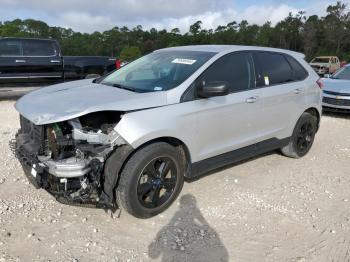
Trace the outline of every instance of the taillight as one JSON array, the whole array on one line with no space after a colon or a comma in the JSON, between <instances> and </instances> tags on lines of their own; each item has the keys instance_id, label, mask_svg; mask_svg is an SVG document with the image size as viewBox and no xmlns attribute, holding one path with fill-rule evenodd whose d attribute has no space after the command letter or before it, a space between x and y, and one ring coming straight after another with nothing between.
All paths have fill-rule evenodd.
<instances>
[{"instance_id":1,"label":"taillight","mask_svg":"<svg viewBox=\"0 0 350 262\"><path fill-rule=\"evenodd\" d=\"M117 59L116 59L115 63L116 69L120 69L121 67L121 60Z\"/></svg>"},{"instance_id":2,"label":"taillight","mask_svg":"<svg viewBox=\"0 0 350 262\"><path fill-rule=\"evenodd\" d=\"M323 89L324 87L324 83L322 79L321 78L316 81L316 82L320 89Z\"/></svg>"}]
</instances>

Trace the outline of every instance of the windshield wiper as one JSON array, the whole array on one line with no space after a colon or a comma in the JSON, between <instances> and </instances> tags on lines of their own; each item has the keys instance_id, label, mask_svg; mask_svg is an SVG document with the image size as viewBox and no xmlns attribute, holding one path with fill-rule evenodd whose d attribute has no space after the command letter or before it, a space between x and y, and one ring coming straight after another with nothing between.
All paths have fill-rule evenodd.
<instances>
[{"instance_id":1,"label":"windshield wiper","mask_svg":"<svg viewBox=\"0 0 350 262\"><path fill-rule=\"evenodd\" d=\"M135 92L135 89L134 89L130 87L118 84L114 84L111 86L126 90L130 91Z\"/></svg>"},{"instance_id":2,"label":"windshield wiper","mask_svg":"<svg viewBox=\"0 0 350 262\"><path fill-rule=\"evenodd\" d=\"M113 87L115 87L120 89L129 90L127 91L137 92L135 89L124 85L113 83L115 84L109 83L102 83Z\"/></svg>"}]
</instances>

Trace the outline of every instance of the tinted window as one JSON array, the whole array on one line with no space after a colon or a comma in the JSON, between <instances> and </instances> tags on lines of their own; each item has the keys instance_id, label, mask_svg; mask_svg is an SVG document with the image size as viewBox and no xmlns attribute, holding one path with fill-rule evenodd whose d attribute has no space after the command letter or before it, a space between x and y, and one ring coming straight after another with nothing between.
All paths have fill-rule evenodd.
<instances>
[{"instance_id":1,"label":"tinted window","mask_svg":"<svg viewBox=\"0 0 350 262\"><path fill-rule=\"evenodd\" d=\"M198 80L204 84L210 82L222 81L226 81L229 85L231 93L251 89L249 88L254 88L254 71L252 59L251 54L247 53L234 53L225 56L221 58L208 68L204 73Z\"/></svg>"},{"instance_id":2,"label":"tinted window","mask_svg":"<svg viewBox=\"0 0 350 262\"><path fill-rule=\"evenodd\" d=\"M283 55L277 53L263 52L256 52L256 56L261 66L262 71L260 77L260 85L272 85L285 83L293 81L293 73L291 68L289 64Z\"/></svg>"},{"instance_id":3,"label":"tinted window","mask_svg":"<svg viewBox=\"0 0 350 262\"><path fill-rule=\"evenodd\" d=\"M294 81L298 81L306 79L308 75L307 71L298 63L295 59L288 55L286 55L286 57L293 70L293 77Z\"/></svg>"},{"instance_id":4,"label":"tinted window","mask_svg":"<svg viewBox=\"0 0 350 262\"><path fill-rule=\"evenodd\" d=\"M14 40L1 40L0 43L0 56L20 56L21 54L21 45L20 41Z\"/></svg>"},{"instance_id":5,"label":"tinted window","mask_svg":"<svg viewBox=\"0 0 350 262\"><path fill-rule=\"evenodd\" d=\"M34 40L24 40L23 43L23 55L26 56L52 56L56 55L56 50L53 42L52 41Z\"/></svg>"}]
</instances>

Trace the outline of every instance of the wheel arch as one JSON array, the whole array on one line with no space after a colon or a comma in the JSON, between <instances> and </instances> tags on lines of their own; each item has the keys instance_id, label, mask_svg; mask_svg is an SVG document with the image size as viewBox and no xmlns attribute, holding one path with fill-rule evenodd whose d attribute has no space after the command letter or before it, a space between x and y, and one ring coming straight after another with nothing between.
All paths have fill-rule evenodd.
<instances>
[{"instance_id":1,"label":"wheel arch","mask_svg":"<svg viewBox=\"0 0 350 262\"><path fill-rule=\"evenodd\" d=\"M160 137L148 141L142 144L135 148L128 145L121 146L114 149L113 153L108 157L104 166L103 175L104 173L104 182L103 189L104 187L103 197L105 202L110 203L115 200L114 189L118 186L119 182L120 174L128 160L139 150L151 144L159 142L164 142L178 148L182 157L182 160L185 167L185 177L188 177L191 171L191 157L188 148L184 142L177 138L173 137Z\"/></svg>"},{"instance_id":2,"label":"wheel arch","mask_svg":"<svg viewBox=\"0 0 350 262\"><path fill-rule=\"evenodd\" d=\"M303 112L305 112L309 113L317 118L317 130L318 130L320 125L321 115L317 108L313 107L312 107L308 108L308 109Z\"/></svg>"},{"instance_id":3,"label":"wheel arch","mask_svg":"<svg viewBox=\"0 0 350 262\"><path fill-rule=\"evenodd\" d=\"M188 176L189 174L192 161L191 160L191 155L188 146L183 141L178 138L173 137L169 136L162 136L164 137L160 137L152 139L140 145L134 150L135 152L141 148L142 148L150 144L156 143L159 142L164 142L178 148L183 158L184 163L186 172L185 171L185 176Z\"/></svg>"}]
</instances>

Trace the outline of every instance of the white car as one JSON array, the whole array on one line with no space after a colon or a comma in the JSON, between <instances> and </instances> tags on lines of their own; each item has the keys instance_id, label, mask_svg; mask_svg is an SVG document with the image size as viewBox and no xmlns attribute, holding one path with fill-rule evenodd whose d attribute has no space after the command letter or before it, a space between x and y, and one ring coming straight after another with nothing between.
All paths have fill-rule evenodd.
<instances>
[{"instance_id":1,"label":"white car","mask_svg":"<svg viewBox=\"0 0 350 262\"><path fill-rule=\"evenodd\" d=\"M317 57L313 59L310 63L311 67L320 75L331 74L338 70L341 66L340 62L338 57L330 56L324 56L320 57Z\"/></svg>"},{"instance_id":2,"label":"white car","mask_svg":"<svg viewBox=\"0 0 350 262\"><path fill-rule=\"evenodd\" d=\"M21 116L21 128L16 138L16 152L26 174L37 187L45 189L63 203L106 208L122 207L136 217L145 218L153 216L165 210L176 199L182 188L185 178L193 178L215 169L271 150L280 149L284 155L295 158L303 157L311 148L320 120L322 105L322 91L318 76L305 61L302 54L286 50L246 46L186 46L159 50L132 62L111 74L95 80L90 79L55 85L35 91L21 98L15 105Z\"/></svg>"}]
</instances>

